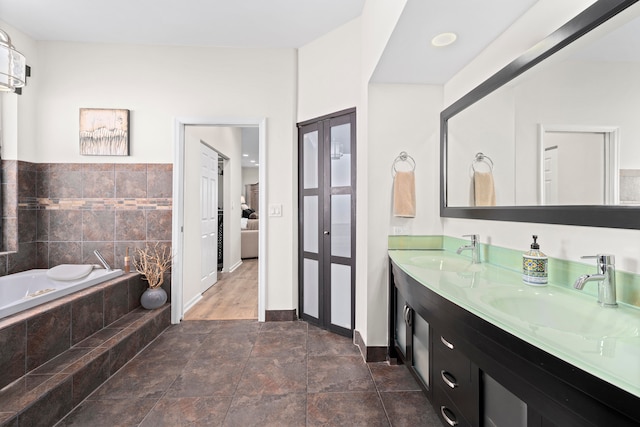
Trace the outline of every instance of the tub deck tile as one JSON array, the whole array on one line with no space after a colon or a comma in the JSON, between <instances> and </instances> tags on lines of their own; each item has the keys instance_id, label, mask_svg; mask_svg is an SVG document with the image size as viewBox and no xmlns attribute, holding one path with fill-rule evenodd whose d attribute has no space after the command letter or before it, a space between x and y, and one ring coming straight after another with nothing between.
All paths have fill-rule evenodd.
<instances>
[{"instance_id":1,"label":"tub deck tile","mask_svg":"<svg viewBox=\"0 0 640 427\"><path fill-rule=\"evenodd\" d=\"M58 374L54 375L28 375L10 385L0 392L0 406L5 410L20 412L26 408L30 407L33 403L44 398L49 391L55 389L57 386L70 378L69 374Z\"/></svg>"},{"instance_id":2,"label":"tub deck tile","mask_svg":"<svg viewBox=\"0 0 640 427\"><path fill-rule=\"evenodd\" d=\"M26 371L25 361L27 344L26 333L26 322L23 321L16 324L12 325L0 330L0 365L3 369L0 369L0 389L5 385L10 383L24 375Z\"/></svg>"},{"instance_id":3,"label":"tub deck tile","mask_svg":"<svg viewBox=\"0 0 640 427\"><path fill-rule=\"evenodd\" d=\"M13 412L0 412L0 427L16 427L18 426L17 419L17 413Z\"/></svg>"},{"instance_id":4,"label":"tub deck tile","mask_svg":"<svg viewBox=\"0 0 640 427\"><path fill-rule=\"evenodd\" d=\"M62 372L69 366L73 364L92 350L88 348L71 348L48 362L31 371L30 375L54 374Z\"/></svg>"},{"instance_id":5,"label":"tub deck tile","mask_svg":"<svg viewBox=\"0 0 640 427\"><path fill-rule=\"evenodd\" d=\"M108 328L123 328L132 327L135 323L137 321L144 318L149 315L150 311L140 308L138 308L121 317L112 323L107 325Z\"/></svg>"},{"instance_id":6,"label":"tub deck tile","mask_svg":"<svg viewBox=\"0 0 640 427\"><path fill-rule=\"evenodd\" d=\"M122 328L105 328L95 333L79 343L75 345L75 348L79 348L83 347L92 348L103 347L107 341L122 331Z\"/></svg>"}]
</instances>

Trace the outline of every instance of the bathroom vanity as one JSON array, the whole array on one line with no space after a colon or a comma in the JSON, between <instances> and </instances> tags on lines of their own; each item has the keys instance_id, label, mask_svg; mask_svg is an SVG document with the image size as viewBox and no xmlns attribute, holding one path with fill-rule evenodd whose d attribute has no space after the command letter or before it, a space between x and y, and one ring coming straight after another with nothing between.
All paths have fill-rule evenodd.
<instances>
[{"instance_id":1,"label":"bathroom vanity","mask_svg":"<svg viewBox=\"0 0 640 427\"><path fill-rule=\"evenodd\" d=\"M524 284L517 272L492 264L473 264L468 258L443 250L389 250L389 359L407 365L420 384L444 424L454 426L636 426L640 424L640 310L626 305L614 309L599 307L593 296L559 286L533 287Z\"/></svg>"}]
</instances>

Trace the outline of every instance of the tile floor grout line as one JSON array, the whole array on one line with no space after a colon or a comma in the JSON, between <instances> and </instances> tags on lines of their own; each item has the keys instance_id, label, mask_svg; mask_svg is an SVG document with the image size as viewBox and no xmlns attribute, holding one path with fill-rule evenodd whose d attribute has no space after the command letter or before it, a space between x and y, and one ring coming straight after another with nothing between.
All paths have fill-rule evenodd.
<instances>
[{"instance_id":1,"label":"tile floor grout line","mask_svg":"<svg viewBox=\"0 0 640 427\"><path fill-rule=\"evenodd\" d=\"M226 410L221 424L224 426L227 419L229 415L230 410L235 399L238 388L246 370L249 363L250 358L258 338L262 329L262 325L261 324L256 335L256 339L252 345L249 354L246 358L244 365L239 375L239 378L235 386L232 394L230 400L229 405Z\"/></svg>"},{"instance_id":2,"label":"tile floor grout line","mask_svg":"<svg viewBox=\"0 0 640 427\"><path fill-rule=\"evenodd\" d=\"M385 404L384 405L384 401L382 398L381 394L380 389L373 376L369 363L365 362L370 375L375 387L378 398L379 399L388 422L388 426L392 427L392 422Z\"/></svg>"}]
</instances>

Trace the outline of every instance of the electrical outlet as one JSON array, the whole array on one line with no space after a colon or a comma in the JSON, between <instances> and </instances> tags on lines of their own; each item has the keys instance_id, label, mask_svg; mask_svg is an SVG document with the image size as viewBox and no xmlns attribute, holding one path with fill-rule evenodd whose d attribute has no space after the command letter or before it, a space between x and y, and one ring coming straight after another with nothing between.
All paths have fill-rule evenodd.
<instances>
[{"instance_id":1,"label":"electrical outlet","mask_svg":"<svg viewBox=\"0 0 640 427\"><path fill-rule=\"evenodd\" d=\"M393 234L396 235L404 235L407 233L406 228L407 227L401 226L394 226L393 229Z\"/></svg>"}]
</instances>

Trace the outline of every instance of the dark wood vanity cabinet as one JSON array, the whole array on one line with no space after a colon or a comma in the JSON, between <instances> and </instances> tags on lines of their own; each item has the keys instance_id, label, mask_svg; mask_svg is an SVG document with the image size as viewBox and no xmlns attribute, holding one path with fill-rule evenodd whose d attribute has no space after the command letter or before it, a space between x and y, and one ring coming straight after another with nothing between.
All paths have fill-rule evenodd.
<instances>
[{"instance_id":1,"label":"dark wood vanity cabinet","mask_svg":"<svg viewBox=\"0 0 640 427\"><path fill-rule=\"evenodd\" d=\"M396 306L393 338L394 336L395 347L399 353L402 361L409 366L421 384L423 388L428 389L430 381L430 351L429 347L430 343L430 328L428 322L414 311L407 301L400 295L396 299Z\"/></svg>"},{"instance_id":2,"label":"dark wood vanity cabinet","mask_svg":"<svg viewBox=\"0 0 640 427\"><path fill-rule=\"evenodd\" d=\"M640 426L640 401L637 397L570 364L520 339L467 311L434 292L408 275L391 261L390 268L389 307L389 329L390 343L387 354L390 360L405 363L419 382L445 426L532 427L575 426ZM416 328L416 318L422 327ZM416 330L421 333L416 339Z\"/></svg>"},{"instance_id":3,"label":"dark wood vanity cabinet","mask_svg":"<svg viewBox=\"0 0 640 427\"><path fill-rule=\"evenodd\" d=\"M478 425L479 414L478 409L478 370L464 354L457 347L456 341L447 334L442 334L436 330L432 330L432 343L433 355L432 359L433 387L432 403L442 420L448 425L469 426Z\"/></svg>"}]
</instances>

